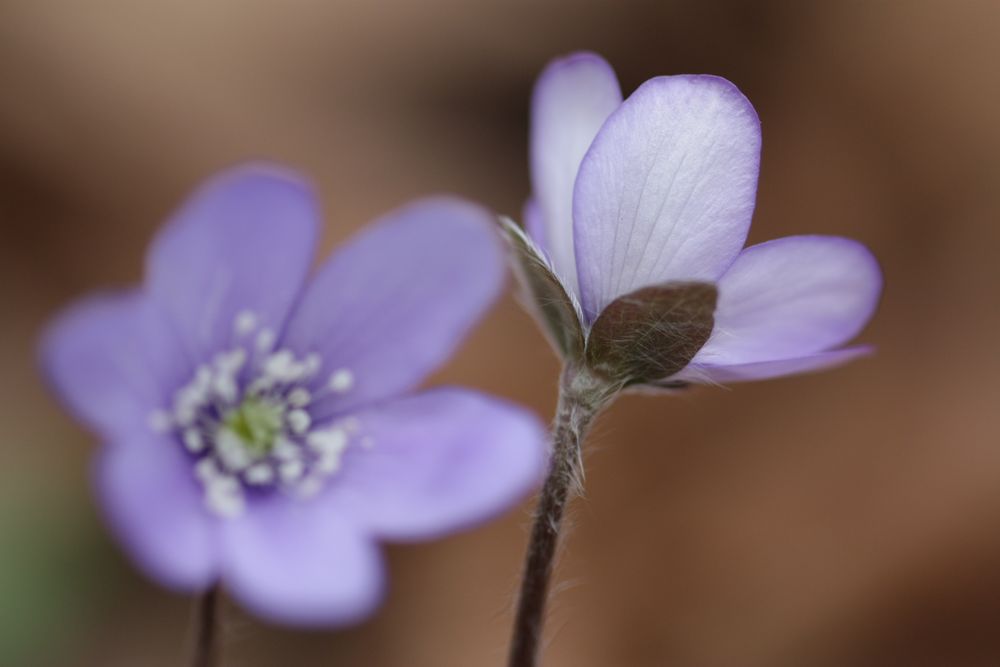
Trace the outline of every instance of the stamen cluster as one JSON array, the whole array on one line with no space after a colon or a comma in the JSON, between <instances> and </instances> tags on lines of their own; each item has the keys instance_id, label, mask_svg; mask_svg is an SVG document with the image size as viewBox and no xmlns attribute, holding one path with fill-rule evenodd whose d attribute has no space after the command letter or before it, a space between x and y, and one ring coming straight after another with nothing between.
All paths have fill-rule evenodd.
<instances>
[{"instance_id":1,"label":"stamen cluster","mask_svg":"<svg viewBox=\"0 0 1000 667\"><path fill-rule=\"evenodd\" d=\"M258 317L251 311L242 311L233 322L235 346L216 354L210 362L197 367L191 380L175 392L170 409L158 410L151 417L151 427L161 433L173 433L192 458L194 475L203 486L205 506L221 517L235 517L244 511L248 493L278 490L310 497L321 489L325 479L340 470L342 455L360 428L357 419L349 418L319 427L314 426L309 408L319 398L330 393L348 393L355 382L350 369L336 369L322 382L318 382L323 363L321 356L313 352L300 357L288 349L275 349L277 338L273 330L258 326ZM362 443L370 446L370 439L362 438Z\"/></svg>"}]
</instances>

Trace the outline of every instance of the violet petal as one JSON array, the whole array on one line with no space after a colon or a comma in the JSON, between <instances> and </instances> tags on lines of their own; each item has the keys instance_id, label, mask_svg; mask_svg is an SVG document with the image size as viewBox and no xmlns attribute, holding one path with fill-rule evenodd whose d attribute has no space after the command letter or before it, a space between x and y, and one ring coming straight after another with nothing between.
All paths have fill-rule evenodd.
<instances>
[{"instance_id":1,"label":"violet petal","mask_svg":"<svg viewBox=\"0 0 1000 667\"><path fill-rule=\"evenodd\" d=\"M576 255L583 307L590 321L614 298L648 285L674 281L716 281L737 255L746 238L755 202L760 150L760 125L752 105L732 83L715 76L669 76L653 78L643 84L608 118L582 162L575 186L573 210Z\"/></svg>"},{"instance_id":2,"label":"violet petal","mask_svg":"<svg viewBox=\"0 0 1000 667\"><path fill-rule=\"evenodd\" d=\"M577 53L551 62L538 78L533 92L530 137L530 155L532 186L544 231L542 236L534 236L533 225L526 225L536 242L547 251L557 273L565 278L574 295L579 295L573 234L573 190L581 161L605 120L622 103L622 93L612 67L598 55L591 53Z\"/></svg>"},{"instance_id":3,"label":"violet petal","mask_svg":"<svg viewBox=\"0 0 1000 667\"><path fill-rule=\"evenodd\" d=\"M301 501L289 497L274 496L254 503L251 512L220 524L224 565L224 583L233 596L256 615L279 623L310 626L344 625L362 620L373 612L383 597L384 577L382 558L377 546L346 516L329 503Z\"/></svg>"},{"instance_id":4,"label":"violet petal","mask_svg":"<svg viewBox=\"0 0 1000 667\"><path fill-rule=\"evenodd\" d=\"M357 417L368 446L351 446L345 455L344 466L334 481L336 503L380 537L395 540L429 539L480 523L510 508L540 483L547 461L545 429L534 415L520 407L467 390L442 388L399 399Z\"/></svg>"},{"instance_id":5,"label":"violet petal","mask_svg":"<svg viewBox=\"0 0 1000 667\"><path fill-rule=\"evenodd\" d=\"M706 384L724 384L743 381L762 380L829 369L873 353L873 348L869 346L857 346L807 355L801 357L721 366L693 363L670 379L679 381Z\"/></svg>"},{"instance_id":6,"label":"violet petal","mask_svg":"<svg viewBox=\"0 0 1000 667\"><path fill-rule=\"evenodd\" d=\"M529 198L525 203L523 210L523 220L524 230L528 237L547 255L547 251L543 249L547 247L547 235L541 209L537 201L533 198Z\"/></svg>"},{"instance_id":7,"label":"violet petal","mask_svg":"<svg viewBox=\"0 0 1000 667\"><path fill-rule=\"evenodd\" d=\"M873 314L881 292L882 280L878 264L866 246L850 239L821 236L797 236L773 240L745 249L718 283L719 301L716 313L716 327L710 340L692 362L717 366L796 358L840 346L858 334Z\"/></svg>"},{"instance_id":8,"label":"violet petal","mask_svg":"<svg viewBox=\"0 0 1000 667\"><path fill-rule=\"evenodd\" d=\"M77 418L105 439L116 440L121 435L149 429L149 422L154 410L166 405L172 390L185 380L192 367L176 342L168 322L151 301L138 290L94 296L75 304L59 315L45 332L40 347L41 366L56 394Z\"/></svg>"},{"instance_id":9,"label":"violet petal","mask_svg":"<svg viewBox=\"0 0 1000 667\"><path fill-rule=\"evenodd\" d=\"M253 166L232 169L210 180L181 209L154 239L147 261L147 285L153 298L160 303L189 354L201 360L228 346L235 336L234 323L241 313L251 313L258 327L279 333L309 271L314 253L319 216L318 205L312 189L291 172L271 167Z\"/></svg>"},{"instance_id":10,"label":"violet petal","mask_svg":"<svg viewBox=\"0 0 1000 667\"><path fill-rule=\"evenodd\" d=\"M441 197L422 200L395 211L365 229L335 252L311 282L290 322L285 345L302 352L317 352L323 360L322 379L344 372L352 379L347 389L316 399L313 409L316 419L355 409L375 401L399 395L420 383L447 359L500 292L505 277L503 248L492 216L482 208L456 198Z\"/></svg>"},{"instance_id":11,"label":"violet petal","mask_svg":"<svg viewBox=\"0 0 1000 667\"><path fill-rule=\"evenodd\" d=\"M161 584L182 591L202 590L213 582L219 572L215 528L216 520L204 510L200 490L192 472L191 464L176 441L142 428L126 440L107 446L100 452L95 468L95 485L103 510L114 533L142 570Z\"/></svg>"}]
</instances>

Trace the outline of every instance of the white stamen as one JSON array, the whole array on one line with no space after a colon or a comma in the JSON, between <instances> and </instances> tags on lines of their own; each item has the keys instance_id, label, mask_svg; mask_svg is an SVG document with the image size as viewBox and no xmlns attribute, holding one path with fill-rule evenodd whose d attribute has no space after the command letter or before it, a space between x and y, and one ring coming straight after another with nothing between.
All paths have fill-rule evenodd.
<instances>
[{"instance_id":1,"label":"white stamen","mask_svg":"<svg viewBox=\"0 0 1000 667\"><path fill-rule=\"evenodd\" d=\"M205 443L200 431L195 428L189 428L184 431L182 436L184 444L188 451L195 453L199 453L205 449Z\"/></svg>"},{"instance_id":2,"label":"white stamen","mask_svg":"<svg viewBox=\"0 0 1000 667\"><path fill-rule=\"evenodd\" d=\"M329 475L335 472L340 468L342 455L349 443L348 433L341 427L334 426L326 429L314 431L306 438L307 445L319 455L314 468L320 475Z\"/></svg>"},{"instance_id":3,"label":"white stamen","mask_svg":"<svg viewBox=\"0 0 1000 667\"><path fill-rule=\"evenodd\" d=\"M196 410L197 406L186 402L175 407L174 416L174 420L176 424L182 427L190 426L194 421L197 414Z\"/></svg>"},{"instance_id":4,"label":"white stamen","mask_svg":"<svg viewBox=\"0 0 1000 667\"><path fill-rule=\"evenodd\" d=\"M297 459L283 462L279 468L279 472L282 482L288 484L297 480L301 477L305 470L303 462Z\"/></svg>"},{"instance_id":5,"label":"white stamen","mask_svg":"<svg viewBox=\"0 0 1000 667\"><path fill-rule=\"evenodd\" d=\"M305 362L306 367L309 371L309 375L315 375L323 364L323 360L319 355L314 352L311 352L306 355Z\"/></svg>"},{"instance_id":6,"label":"white stamen","mask_svg":"<svg viewBox=\"0 0 1000 667\"><path fill-rule=\"evenodd\" d=\"M319 354L314 352L307 354L303 362L306 377L310 377L316 374L320 369L322 365L322 360Z\"/></svg>"},{"instance_id":7,"label":"white stamen","mask_svg":"<svg viewBox=\"0 0 1000 667\"><path fill-rule=\"evenodd\" d=\"M325 478L341 468L343 455L360 425L353 417L310 433L312 419L307 407L318 397L330 392L345 393L355 386L355 377L349 368L336 369L316 392L304 385L324 370L322 356L314 351L299 357L291 349L276 349L277 336L273 330L262 327L257 314L247 309L238 313L232 322L235 336L252 340L250 348L241 343L214 356L210 363L198 366L187 384L176 390L169 410L158 410L148 415L151 429L174 434L188 452L199 456L192 469L203 488L204 502L211 511L223 517L235 516L245 511L247 488L279 486L285 491L309 496L321 490ZM267 410L259 414L276 419L272 442L259 441L260 437L272 438L271 425L243 438L233 419L247 417L239 412L245 408Z\"/></svg>"},{"instance_id":8,"label":"white stamen","mask_svg":"<svg viewBox=\"0 0 1000 667\"><path fill-rule=\"evenodd\" d=\"M256 463L245 471L245 477L248 483L258 485L267 484L273 481L274 477L274 470L272 466L266 463Z\"/></svg>"},{"instance_id":9,"label":"white stamen","mask_svg":"<svg viewBox=\"0 0 1000 667\"><path fill-rule=\"evenodd\" d=\"M334 427L329 429L314 431L308 435L306 440L309 447L320 453L333 453L338 454L344 450L348 443L348 434L342 429Z\"/></svg>"},{"instance_id":10,"label":"white stamen","mask_svg":"<svg viewBox=\"0 0 1000 667\"><path fill-rule=\"evenodd\" d=\"M340 393L348 392L354 383L354 377L352 372L347 369L338 369L330 377L328 383L329 388L335 392Z\"/></svg>"},{"instance_id":11,"label":"white stamen","mask_svg":"<svg viewBox=\"0 0 1000 667\"><path fill-rule=\"evenodd\" d=\"M213 378L212 388L215 394L225 402L231 404L236 402L238 391L238 387L232 374L220 371L220 373Z\"/></svg>"},{"instance_id":12,"label":"white stamen","mask_svg":"<svg viewBox=\"0 0 1000 667\"><path fill-rule=\"evenodd\" d=\"M255 345L258 351L263 352L269 352L273 347L276 340L276 335L272 330L264 328L260 330L257 335L255 341Z\"/></svg>"},{"instance_id":13,"label":"white stamen","mask_svg":"<svg viewBox=\"0 0 1000 667\"><path fill-rule=\"evenodd\" d=\"M221 516L229 518L237 516L243 512L244 506L244 496L238 481L234 477L220 476L212 479L205 484L205 500L208 508Z\"/></svg>"},{"instance_id":14,"label":"white stamen","mask_svg":"<svg viewBox=\"0 0 1000 667\"><path fill-rule=\"evenodd\" d=\"M247 389L247 394L255 396L265 393L273 387L274 381L270 378L263 376L257 378L251 382Z\"/></svg>"},{"instance_id":15,"label":"white stamen","mask_svg":"<svg viewBox=\"0 0 1000 667\"><path fill-rule=\"evenodd\" d=\"M237 315L234 322L234 330L238 336L245 336L253 332L256 327L257 323L256 315L252 311L244 310Z\"/></svg>"},{"instance_id":16,"label":"white stamen","mask_svg":"<svg viewBox=\"0 0 1000 667\"><path fill-rule=\"evenodd\" d=\"M216 431L214 446L216 454L228 470L235 471L243 470L252 463L252 459L240 437L227 428L221 428Z\"/></svg>"},{"instance_id":17,"label":"white stamen","mask_svg":"<svg viewBox=\"0 0 1000 667\"><path fill-rule=\"evenodd\" d=\"M246 351L242 348L237 348L226 353L221 353L215 357L214 363L219 371L230 373L234 373L240 370L244 364L247 358Z\"/></svg>"},{"instance_id":18,"label":"white stamen","mask_svg":"<svg viewBox=\"0 0 1000 667\"><path fill-rule=\"evenodd\" d=\"M196 369L195 375L190 387L207 389L210 384L212 377L212 372L210 367L203 364Z\"/></svg>"},{"instance_id":19,"label":"white stamen","mask_svg":"<svg viewBox=\"0 0 1000 667\"><path fill-rule=\"evenodd\" d=\"M295 381L298 377L299 371L292 352L286 349L282 349L275 353L270 355L264 362L263 371L266 376L274 381L283 383Z\"/></svg>"},{"instance_id":20,"label":"white stamen","mask_svg":"<svg viewBox=\"0 0 1000 667\"><path fill-rule=\"evenodd\" d=\"M286 418L289 425L293 432L300 435L305 433L309 428L311 424L311 419L309 415L306 411L299 409L295 409L288 413Z\"/></svg>"},{"instance_id":21,"label":"white stamen","mask_svg":"<svg viewBox=\"0 0 1000 667\"><path fill-rule=\"evenodd\" d=\"M195 376L189 384L183 387L175 393L173 410L175 424L183 428L192 424L201 408L207 403L209 387L212 379L212 374L209 368L202 366L197 369Z\"/></svg>"},{"instance_id":22,"label":"white stamen","mask_svg":"<svg viewBox=\"0 0 1000 667\"><path fill-rule=\"evenodd\" d=\"M219 475L219 470L215 461L215 460L209 457L206 457L199 460L195 466L195 471L196 477L204 483L208 483Z\"/></svg>"},{"instance_id":23,"label":"white stamen","mask_svg":"<svg viewBox=\"0 0 1000 667\"><path fill-rule=\"evenodd\" d=\"M315 465L317 470L325 475L329 475L335 472L340 468L341 460L341 453L326 453L318 459Z\"/></svg>"},{"instance_id":24,"label":"white stamen","mask_svg":"<svg viewBox=\"0 0 1000 667\"><path fill-rule=\"evenodd\" d=\"M298 387L290 392L287 398L287 402L290 406L300 408L307 406L311 401L311 395L309 391L302 387Z\"/></svg>"},{"instance_id":25,"label":"white stamen","mask_svg":"<svg viewBox=\"0 0 1000 667\"><path fill-rule=\"evenodd\" d=\"M278 459L283 461L298 460L301 456L301 449L288 439L279 436L275 441L272 453Z\"/></svg>"}]
</instances>

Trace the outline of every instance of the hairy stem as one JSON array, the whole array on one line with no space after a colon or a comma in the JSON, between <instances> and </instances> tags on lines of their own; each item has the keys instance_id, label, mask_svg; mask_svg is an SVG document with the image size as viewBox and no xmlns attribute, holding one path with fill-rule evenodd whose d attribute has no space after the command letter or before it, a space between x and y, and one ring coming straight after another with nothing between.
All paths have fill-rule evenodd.
<instances>
[{"instance_id":1,"label":"hairy stem","mask_svg":"<svg viewBox=\"0 0 1000 667\"><path fill-rule=\"evenodd\" d=\"M566 505L571 497L582 490L582 443L594 418L616 391L569 366L564 372L560 386L559 402L553 428L553 448L548 475L540 494L528 545L508 661L508 667L535 667L538 657L552 572Z\"/></svg>"},{"instance_id":2,"label":"hairy stem","mask_svg":"<svg viewBox=\"0 0 1000 667\"><path fill-rule=\"evenodd\" d=\"M220 664L219 631L219 590L217 585L210 588L199 597L196 603L193 654L191 663L192 667L216 667Z\"/></svg>"}]
</instances>

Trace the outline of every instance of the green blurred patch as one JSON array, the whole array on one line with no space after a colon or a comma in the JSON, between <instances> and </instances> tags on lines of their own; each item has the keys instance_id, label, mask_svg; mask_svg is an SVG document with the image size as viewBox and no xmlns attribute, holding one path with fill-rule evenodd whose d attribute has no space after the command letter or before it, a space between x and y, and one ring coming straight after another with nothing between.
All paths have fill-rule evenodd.
<instances>
[{"instance_id":1,"label":"green blurred patch","mask_svg":"<svg viewBox=\"0 0 1000 667\"><path fill-rule=\"evenodd\" d=\"M26 479L22 476L17 481L0 479L0 638L0 665L36 666L41 665L72 664L67 659L98 620L108 598L108 583L115 580L107 565L113 561L89 501L82 502L86 490L62 486L62 491L51 488L55 480Z\"/></svg>"}]
</instances>

